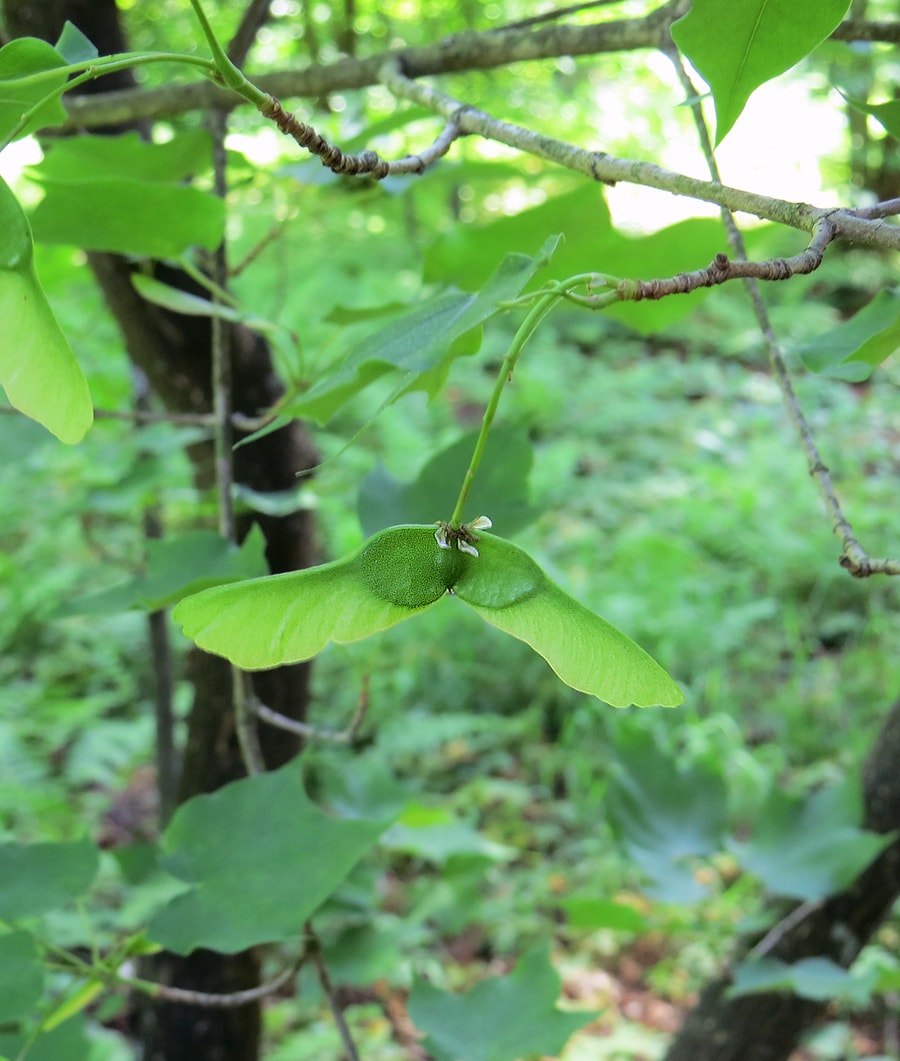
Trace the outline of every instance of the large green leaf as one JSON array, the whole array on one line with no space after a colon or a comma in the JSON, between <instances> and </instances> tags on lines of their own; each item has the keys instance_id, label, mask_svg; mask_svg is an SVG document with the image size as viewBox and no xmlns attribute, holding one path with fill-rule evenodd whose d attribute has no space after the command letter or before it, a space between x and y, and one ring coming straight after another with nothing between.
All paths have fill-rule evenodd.
<instances>
[{"instance_id":1,"label":"large green leaf","mask_svg":"<svg viewBox=\"0 0 900 1061\"><path fill-rule=\"evenodd\" d=\"M470 432L428 460L415 480L409 483L401 482L380 465L361 483L358 500L358 514L364 533L370 535L384 528L400 523L424 523L446 503L448 483L461 482L465 474L478 432ZM474 515L489 510L495 523L502 525L506 534L513 535L535 519L541 510L530 503L529 478L533 461L533 448L524 427L509 425L494 428L467 503L468 512Z\"/></svg>"},{"instance_id":2,"label":"large green leaf","mask_svg":"<svg viewBox=\"0 0 900 1061\"><path fill-rule=\"evenodd\" d=\"M70 843L0 844L0 919L9 920L37 916L66 905L83 894L90 886L98 870L99 858L97 849L88 838Z\"/></svg>"},{"instance_id":3,"label":"large green leaf","mask_svg":"<svg viewBox=\"0 0 900 1061\"><path fill-rule=\"evenodd\" d=\"M326 422L341 405L362 389L391 371L403 374L391 398L416 387L432 392L442 382L452 357L476 351L481 339L478 330L484 322L502 310L504 303L516 297L555 250L559 237L546 238L537 255L509 254L478 292L447 291L432 298L352 346L336 371L330 373L302 397L285 408L291 415L310 417L321 423Z\"/></svg>"},{"instance_id":4,"label":"large green leaf","mask_svg":"<svg viewBox=\"0 0 900 1061\"><path fill-rule=\"evenodd\" d=\"M74 174L68 179L40 179L44 197L31 216L35 239L47 243L73 245L87 249L155 258L175 258L194 245L212 251L221 241L224 229L224 205L220 199L208 192L186 185L112 176L81 180Z\"/></svg>"},{"instance_id":5,"label":"large green leaf","mask_svg":"<svg viewBox=\"0 0 900 1061\"><path fill-rule=\"evenodd\" d=\"M424 1044L427 1053L441 1061L515 1061L542 1056L557 1056L573 1033L594 1019L596 1013L560 1011L556 1006L562 982L551 964L548 948L540 947L523 956L509 976L487 978L466 994L456 995L444 992L419 979L415 982L408 1003L409 1014L416 1027L427 1035Z\"/></svg>"},{"instance_id":6,"label":"large green leaf","mask_svg":"<svg viewBox=\"0 0 900 1061\"><path fill-rule=\"evenodd\" d=\"M873 370L900 348L900 289L884 289L849 320L834 328L801 344L795 351L808 369L820 374L856 382L867 379Z\"/></svg>"},{"instance_id":7,"label":"large green leaf","mask_svg":"<svg viewBox=\"0 0 900 1061\"><path fill-rule=\"evenodd\" d=\"M237 781L211 794L195 797L180 807L164 833L162 866L191 887L173 899L152 918L148 931L151 940L183 955L201 946L231 954L255 944L299 937L305 922L341 883L358 860L370 849L388 823L326 816L306 796L297 762L278 770Z\"/></svg>"},{"instance_id":8,"label":"large green leaf","mask_svg":"<svg viewBox=\"0 0 900 1061\"><path fill-rule=\"evenodd\" d=\"M67 79L66 73L52 73L67 64L66 58L48 42L36 38L24 37L13 40L0 49L0 146L4 142L27 110L56 89L61 91ZM27 135L45 126L59 124L67 118L59 96L55 96L37 110L25 125L15 133L15 138ZM23 79L46 73L48 77L23 83Z\"/></svg>"},{"instance_id":9,"label":"large green leaf","mask_svg":"<svg viewBox=\"0 0 900 1061\"><path fill-rule=\"evenodd\" d=\"M43 990L43 967L34 936L25 930L0 934L0 1025L12 1023L28 1016L41 998Z\"/></svg>"},{"instance_id":10,"label":"large green leaf","mask_svg":"<svg viewBox=\"0 0 900 1061\"><path fill-rule=\"evenodd\" d=\"M693 0L690 12L672 26L672 38L710 86L715 102L717 119L716 144L721 142L741 113L748 98L758 86L784 72L801 60L829 35L840 22L850 5L850 0Z\"/></svg>"},{"instance_id":11,"label":"large green leaf","mask_svg":"<svg viewBox=\"0 0 900 1061\"><path fill-rule=\"evenodd\" d=\"M492 625L531 645L567 684L616 706L675 706L683 700L680 690L660 666L624 635L565 594L526 553L499 537L482 533L478 538L478 555L438 546L433 525L392 527L370 538L355 555L316 568L211 589L181 601L173 614L188 635L204 650L223 655L245 669L261 669L312 657L330 641L345 643L365 638L430 607L450 591Z\"/></svg>"},{"instance_id":12,"label":"large green leaf","mask_svg":"<svg viewBox=\"0 0 900 1061\"><path fill-rule=\"evenodd\" d=\"M849 777L841 783L821 789L804 800L791 797L777 790L773 792L757 817L757 825L750 840L743 842L733 841L732 850L743 868L761 879L770 894L810 901L814 901L843 890L894 838L868 832L861 828L862 815L861 792L858 778Z\"/></svg>"},{"instance_id":13,"label":"large green leaf","mask_svg":"<svg viewBox=\"0 0 900 1061\"><path fill-rule=\"evenodd\" d=\"M32 238L28 222L12 190L0 177L0 319L3 323L3 336L0 345L0 381L12 405L41 424L64 442L79 442L93 422L93 410L87 382L42 290L34 268Z\"/></svg>"},{"instance_id":14,"label":"large green leaf","mask_svg":"<svg viewBox=\"0 0 900 1061\"><path fill-rule=\"evenodd\" d=\"M193 130L180 133L165 143L149 143L133 132L116 136L96 136L86 135L58 140L47 147L45 158L30 172L48 179L65 180L76 176L80 180L96 179L111 176L163 183L178 182L210 169L211 163L211 137L205 130Z\"/></svg>"},{"instance_id":15,"label":"large green leaf","mask_svg":"<svg viewBox=\"0 0 900 1061\"><path fill-rule=\"evenodd\" d=\"M629 855L651 879L651 894L666 902L691 902L703 897L707 891L694 878L692 860L721 850L726 826L727 794L721 769L715 764L699 761L682 770L657 747L651 735L638 731L621 734L616 746L616 758L607 793L609 820Z\"/></svg>"}]
</instances>

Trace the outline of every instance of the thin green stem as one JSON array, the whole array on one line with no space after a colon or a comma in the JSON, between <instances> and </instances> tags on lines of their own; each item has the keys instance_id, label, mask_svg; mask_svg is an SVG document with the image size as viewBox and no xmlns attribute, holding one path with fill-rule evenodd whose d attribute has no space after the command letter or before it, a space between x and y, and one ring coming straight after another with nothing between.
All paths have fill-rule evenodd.
<instances>
[{"instance_id":1,"label":"thin green stem","mask_svg":"<svg viewBox=\"0 0 900 1061\"><path fill-rule=\"evenodd\" d=\"M251 83L237 66L229 58L225 49L218 39L199 0L190 0L191 5L208 43L220 78L227 87L238 93L261 110L270 105L271 97Z\"/></svg>"},{"instance_id":2,"label":"thin green stem","mask_svg":"<svg viewBox=\"0 0 900 1061\"><path fill-rule=\"evenodd\" d=\"M585 273L576 275L543 290L518 329L505 355L494 387L483 415L482 424L449 524L454 528L462 526L462 516L469 493L482 459L504 387L510 381L517 362L526 344L541 323L559 301L570 297L574 288L580 286L591 288L598 285L607 286L615 279L596 273ZM590 296L590 308L601 309L619 300L618 290L610 290L603 294Z\"/></svg>"}]
</instances>

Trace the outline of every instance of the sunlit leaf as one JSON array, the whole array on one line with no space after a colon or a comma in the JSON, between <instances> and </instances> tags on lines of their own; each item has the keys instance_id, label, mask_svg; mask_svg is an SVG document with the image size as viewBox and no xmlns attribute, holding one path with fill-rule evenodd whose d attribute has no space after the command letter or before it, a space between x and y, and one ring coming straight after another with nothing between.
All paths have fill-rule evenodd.
<instances>
[{"instance_id":1,"label":"sunlit leaf","mask_svg":"<svg viewBox=\"0 0 900 1061\"><path fill-rule=\"evenodd\" d=\"M85 135L57 140L48 146L43 160L29 170L33 175L56 180L72 179L74 174L81 181L108 177L129 178L157 183L173 183L182 181L211 168L211 139L208 132L199 129L182 132L165 143L151 143L132 132L115 136Z\"/></svg>"},{"instance_id":2,"label":"sunlit leaf","mask_svg":"<svg viewBox=\"0 0 900 1061\"><path fill-rule=\"evenodd\" d=\"M560 905L567 915L567 922L572 929L593 931L604 929L635 933L643 932L647 927L647 918L632 906L622 902L590 896L573 896L561 900Z\"/></svg>"},{"instance_id":3,"label":"sunlit leaf","mask_svg":"<svg viewBox=\"0 0 900 1061\"><path fill-rule=\"evenodd\" d=\"M86 892L98 871L99 855L93 843L86 838L71 843L0 844L0 919L7 920L37 916L66 905Z\"/></svg>"},{"instance_id":4,"label":"sunlit leaf","mask_svg":"<svg viewBox=\"0 0 900 1061\"><path fill-rule=\"evenodd\" d=\"M53 74L53 71L66 65L67 60L49 43L33 37L21 37L13 40L0 49L0 145L6 139L28 109L37 103L55 89L61 90L67 79L66 73ZM25 125L15 135L16 139L49 125L56 125L65 121L67 115L58 95L38 109ZM46 77L24 83L23 79L46 73Z\"/></svg>"},{"instance_id":5,"label":"sunlit leaf","mask_svg":"<svg viewBox=\"0 0 900 1061\"><path fill-rule=\"evenodd\" d=\"M807 368L816 373L855 382L867 379L874 368L900 349L900 290L887 288L882 290L862 309L846 322L806 341L796 348L796 352Z\"/></svg>"},{"instance_id":6,"label":"sunlit leaf","mask_svg":"<svg viewBox=\"0 0 900 1061\"><path fill-rule=\"evenodd\" d=\"M861 112L872 116L895 139L900 140L900 99L892 100L882 104L871 104L866 101L857 99L841 93L850 105Z\"/></svg>"},{"instance_id":7,"label":"sunlit leaf","mask_svg":"<svg viewBox=\"0 0 900 1061\"><path fill-rule=\"evenodd\" d=\"M562 982L550 962L548 947L541 947L524 955L509 976L487 978L466 994L456 995L444 992L419 979L415 982L408 1001L409 1014L417 1029L426 1034L424 1045L428 1053L440 1061L513 1061L542 1056L557 1056L573 1033L595 1018L596 1013L560 1011L556 1006Z\"/></svg>"},{"instance_id":8,"label":"sunlit leaf","mask_svg":"<svg viewBox=\"0 0 900 1061\"><path fill-rule=\"evenodd\" d=\"M79 442L93 422L93 410L88 385L72 350L62 332L37 278L33 262L31 235L27 220L12 190L0 178L0 319L3 323L3 337L0 346L0 381L12 405L41 424L64 442Z\"/></svg>"},{"instance_id":9,"label":"sunlit leaf","mask_svg":"<svg viewBox=\"0 0 900 1061\"><path fill-rule=\"evenodd\" d=\"M13 931L0 934L0 1024L13 1023L26 1017L33 1011L43 993L43 966L34 936L28 931Z\"/></svg>"},{"instance_id":10,"label":"sunlit leaf","mask_svg":"<svg viewBox=\"0 0 900 1061\"><path fill-rule=\"evenodd\" d=\"M850 6L849 0L694 0L689 13L673 24L671 32L675 43L709 84L715 101L717 121L716 144L720 143L736 121L753 91L760 85L786 71L806 56L834 30Z\"/></svg>"},{"instance_id":11,"label":"sunlit leaf","mask_svg":"<svg viewBox=\"0 0 900 1061\"><path fill-rule=\"evenodd\" d=\"M180 807L164 833L162 866L191 887L173 899L152 918L148 932L151 939L183 955L201 946L231 954L255 944L299 937L305 922L344 879L356 862L370 849L388 823L325 816L306 796L297 762L278 770L239 780L211 794L195 797Z\"/></svg>"},{"instance_id":12,"label":"sunlit leaf","mask_svg":"<svg viewBox=\"0 0 900 1061\"><path fill-rule=\"evenodd\" d=\"M188 636L205 650L223 655L244 669L261 669L312 657L330 641L347 643L373 635L435 604L450 591L491 624L527 643L546 659L564 682L616 706L674 706L682 701L682 693L664 670L631 640L561 591L526 553L497 536L479 534L477 555L437 545L434 526L392 527L370 538L355 555L319 567L211 589L181 601L173 614Z\"/></svg>"}]
</instances>

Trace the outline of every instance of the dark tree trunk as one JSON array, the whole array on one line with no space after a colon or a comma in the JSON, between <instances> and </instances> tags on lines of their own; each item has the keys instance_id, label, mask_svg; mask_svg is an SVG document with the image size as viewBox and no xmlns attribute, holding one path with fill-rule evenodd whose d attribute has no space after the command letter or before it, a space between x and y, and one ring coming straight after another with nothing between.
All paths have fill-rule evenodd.
<instances>
[{"instance_id":1,"label":"dark tree trunk","mask_svg":"<svg viewBox=\"0 0 900 1061\"><path fill-rule=\"evenodd\" d=\"M731 998L725 997L732 980L727 975L709 983L669 1049L664 1061L786 1061L805 1031L825 1010L827 1003L803 999L787 992L768 992ZM846 890L830 898L784 934L767 955L790 964L809 957L824 957L847 968L889 913L900 892L900 840L891 844ZM900 702L889 713L867 761L864 776L865 827L882 835L900 828Z\"/></svg>"},{"instance_id":2,"label":"dark tree trunk","mask_svg":"<svg viewBox=\"0 0 900 1061\"><path fill-rule=\"evenodd\" d=\"M170 411L207 413L212 409L210 320L175 314L143 301L129 281L134 266L124 258L107 254L90 254L90 263L124 338L126 352ZM255 1061L259 1054L260 1008L256 1003L235 1009L212 1009L161 1002L145 1008L140 1024L144 1061ZM189 672L194 690L178 795L180 801L217 788L244 773L236 739L232 706L230 666L222 660L196 651L191 654ZM2 0L9 36L31 35L55 42L66 19L74 23L105 54L127 50L114 0ZM297 473L310 470L316 463L315 449L299 425L293 424L235 452L235 480L261 492L285 490L297 485ZM185 958L169 954L157 955L148 974L165 983L200 992L224 993L251 988L259 983L259 956L252 951L230 956L201 950ZM265 341L241 326L233 326L228 339L232 360L234 410L253 417L278 399L281 389ZM300 512L282 518L258 517L266 539L268 564L274 573L309 566L314 560L313 528L308 513ZM300 721L305 717L308 700L309 665L304 664L268 671L254 678L255 691L266 705ZM298 753L297 739L268 727L258 734L266 765L277 767ZM213 485L212 446L202 443L189 451L199 488ZM87 83L83 90L95 93L134 85L131 73L125 71ZM204 295L187 276L167 266L156 266L156 274L167 283ZM249 521L241 520L239 534L247 534Z\"/></svg>"}]
</instances>

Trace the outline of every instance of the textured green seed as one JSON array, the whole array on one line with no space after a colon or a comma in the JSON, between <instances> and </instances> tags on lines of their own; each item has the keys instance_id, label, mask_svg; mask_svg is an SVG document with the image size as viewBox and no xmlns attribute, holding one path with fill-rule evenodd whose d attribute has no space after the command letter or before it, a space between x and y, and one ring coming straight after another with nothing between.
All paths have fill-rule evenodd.
<instances>
[{"instance_id":1,"label":"textured green seed","mask_svg":"<svg viewBox=\"0 0 900 1061\"><path fill-rule=\"evenodd\" d=\"M469 561L478 561L455 548L443 549L435 541L435 527L411 525L390 528L375 535L364 545L356 559L356 570L370 591L380 599L406 608L420 608L432 603L454 586Z\"/></svg>"}]
</instances>

